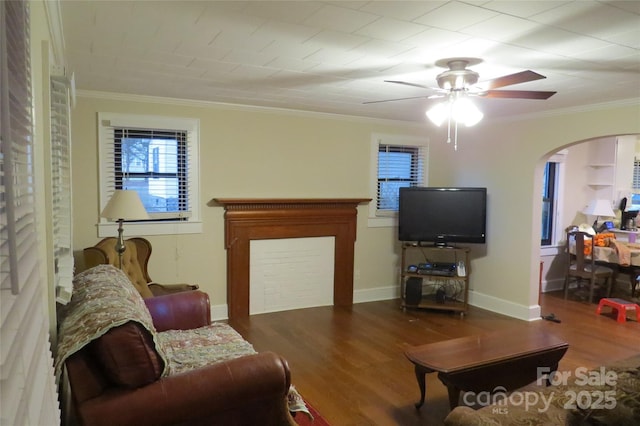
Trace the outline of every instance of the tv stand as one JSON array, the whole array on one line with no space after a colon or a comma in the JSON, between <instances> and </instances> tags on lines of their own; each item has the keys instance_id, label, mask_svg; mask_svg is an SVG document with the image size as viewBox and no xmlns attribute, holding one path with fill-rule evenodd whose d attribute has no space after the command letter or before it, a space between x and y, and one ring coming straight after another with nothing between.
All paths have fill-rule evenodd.
<instances>
[{"instance_id":1,"label":"tv stand","mask_svg":"<svg viewBox=\"0 0 640 426\"><path fill-rule=\"evenodd\" d=\"M409 308L420 308L453 311L465 315L468 309L468 297L470 268L469 257L470 249L465 247L455 247L435 244L426 246L421 243L405 243L402 246L400 285L403 311Z\"/></svg>"}]
</instances>

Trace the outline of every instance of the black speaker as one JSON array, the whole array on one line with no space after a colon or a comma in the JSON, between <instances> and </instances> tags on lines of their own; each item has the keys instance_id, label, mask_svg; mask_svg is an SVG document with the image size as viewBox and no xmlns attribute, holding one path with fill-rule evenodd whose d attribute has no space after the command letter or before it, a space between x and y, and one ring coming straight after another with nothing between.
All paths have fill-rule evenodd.
<instances>
[{"instance_id":1,"label":"black speaker","mask_svg":"<svg viewBox=\"0 0 640 426\"><path fill-rule=\"evenodd\" d=\"M405 295L405 300L406 304L411 305L418 305L422 298L422 279L417 277L411 277L406 280Z\"/></svg>"}]
</instances>

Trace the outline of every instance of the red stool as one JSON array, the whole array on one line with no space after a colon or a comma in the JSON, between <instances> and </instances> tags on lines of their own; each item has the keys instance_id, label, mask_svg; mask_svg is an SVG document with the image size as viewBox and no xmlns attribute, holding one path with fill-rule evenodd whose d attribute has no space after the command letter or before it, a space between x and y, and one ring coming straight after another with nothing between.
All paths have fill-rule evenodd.
<instances>
[{"instance_id":1,"label":"red stool","mask_svg":"<svg viewBox=\"0 0 640 426\"><path fill-rule=\"evenodd\" d=\"M596 315L600 315L603 306L608 306L617 311L617 322L622 323L626 322L627 315L627 311L635 311L636 315L636 321L640 322L640 306L634 303L617 298L604 298L600 300L600 301L596 311Z\"/></svg>"}]
</instances>

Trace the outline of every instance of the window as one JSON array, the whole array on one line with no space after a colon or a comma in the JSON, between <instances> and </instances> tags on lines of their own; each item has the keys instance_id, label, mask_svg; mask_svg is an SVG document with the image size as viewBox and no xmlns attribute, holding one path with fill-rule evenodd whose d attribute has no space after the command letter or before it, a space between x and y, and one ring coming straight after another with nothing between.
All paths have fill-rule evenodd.
<instances>
[{"instance_id":1,"label":"window","mask_svg":"<svg viewBox=\"0 0 640 426\"><path fill-rule=\"evenodd\" d=\"M144 235L201 232L201 224L199 218L198 184L199 180L197 163L199 124L197 120L166 117L129 115L102 113L99 116L100 126L101 206L106 205L113 191L119 189L136 190L151 219L147 221L138 221L127 225L131 232ZM102 228L115 225L102 221L100 237L113 235L113 230L102 230Z\"/></svg>"},{"instance_id":2,"label":"window","mask_svg":"<svg viewBox=\"0 0 640 426\"><path fill-rule=\"evenodd\" d=\"M383 135L372 135L372 182L371 195L375 202L370 203L369 226L390 226L395 225L395 219L397 215L399 199L399 188L413 186L426 186L426 172L427 142L421 139L405 136Z\"/></svg>"},{"instance_id":3,"label":"window","mask_svg":"<svg viewBox=\"0 0 640 426\"><path fill-rule=\"evenodd\" d=\"M634 162L632 183L632 187L633 191L631 195L631 199L627 207L628 210L640 210L640 160L636 159L635 158Z\"/></svg>"},{"instance_id":4,"label":"window","mask_svg":"<svg viewBox=\"0 0 640 426\"><path fill-rule=\"evenodd\" d=\"M541 245L545 246L552 245L553 239L555 210L556 174L557 162L547 162L544 170L542 190L542 226Z\"/></svg>"},{"instance_id":5,"label":"window","mask_svg":"<svg viewBox=\"0 0 640 426\"><path fill-rule=\"evenodd\" d=\"M543 169L541 194L542 198L542 208L541 247L543 248L542 255L548 255L556 254L559 242L565 239L563 224L559 222L563 216L564 182L565 166L568 150L565 149L557 152L550 157L545 164Z\"/></svg>"},{"instance_id":6,"label":"window","mask_svg":"<svg viewBox=\"0 0 640 426\"><path fill-rule=\"evenodd\" d=\"M65 77L51 77L51 139L50 144L51 184L53 239L54 273L56 292L56 301L65 304L70 300L72 291L72 283L74 268L74 262L72 246L71 168L70 131L70 101L68 81Z\"/></svg>"}]
</instances>

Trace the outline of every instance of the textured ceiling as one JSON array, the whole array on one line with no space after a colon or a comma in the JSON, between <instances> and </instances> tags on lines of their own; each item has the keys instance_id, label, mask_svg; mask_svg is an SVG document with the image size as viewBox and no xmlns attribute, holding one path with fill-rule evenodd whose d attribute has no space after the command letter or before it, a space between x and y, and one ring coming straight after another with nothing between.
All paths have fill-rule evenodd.
<instances>
[{"instance_id":1,"label":"textured ceiling","mask_svg":"<svg viewBox=\"0 0 640 426\"><path fill-rule=\"evenodd\" d=\"M291 1L61 1L68 72L74 72L78 89L271 107L423 122L426 108L438 101L426 98L434 91L383 81L402 80L435 88L437 75L445 69L434 66L438 59L461 56L483 58L483 62L471 68L480 74L480 81L529 69L545 75L546 79L505 87L512 90L547 90L558 92L548 100L474 99L487 117L501 117L640 98L640 1ZM425 98L369 104L363 102L416 96Z\"/></svg>"}]
</instances>

